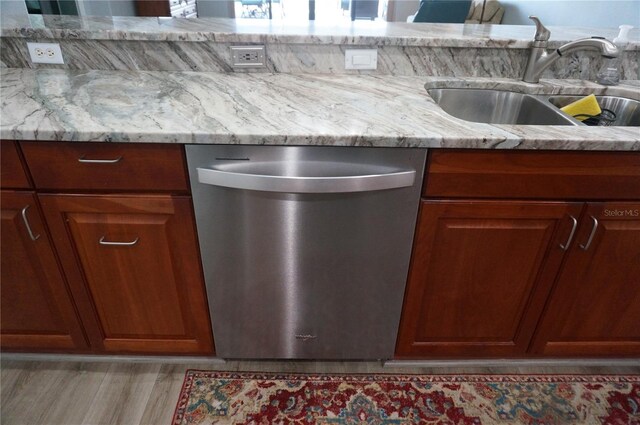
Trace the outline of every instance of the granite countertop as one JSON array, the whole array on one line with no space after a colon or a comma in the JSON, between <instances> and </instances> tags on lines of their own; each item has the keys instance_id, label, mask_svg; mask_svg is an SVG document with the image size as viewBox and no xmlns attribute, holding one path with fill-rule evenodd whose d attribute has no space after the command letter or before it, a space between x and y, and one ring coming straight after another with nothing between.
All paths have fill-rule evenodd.
<instances>
[{"instance_id":1,"label":"granite countertop","mask_svg":"<svg viewBox=\"0 0 640 425\"><path fill-rule=\"evenodd\" d=\"M28 15L20 18L3 17L0 35L4 37L17 37L39 39L146 40L163 41L202 41L256 43L315 44L423 46L482 48L527 48L531 44L536 29L533 25L442 24L357 21L347 24L321 24L313 21L297 24L251 19L205 18L190 19L180 18L126 17L87 17L44 15ZM558 47L569 41L584 37L602 36L612 40L618 33L618 29L571 27L549 27L552 35L548 48ZM640 29L633 29L630 34L630 42L626 50L640 50Z\"/></svg>"},{"instance_id":2,"label":"granite countertop","mask_svg":"<svg viewBox=\"0 0 640 425\"><path fill-rule=\"evenodd\" d=\"M610 88L587 82L566 80L543 80L541 84L529 84L512 80L347 75L231 74L193 72L149 72L4 69L0 78L2 93L0 135L3 139L32 140L247 144L373 146L388 147L515 148L523 149L640 150L640 127L599 127L494 125L468 122L449 116L434 102L423 87L462 87L499 88L530 93L615 94L640 99L640 83L632 81Z\"/></svg>"}]
</instances>

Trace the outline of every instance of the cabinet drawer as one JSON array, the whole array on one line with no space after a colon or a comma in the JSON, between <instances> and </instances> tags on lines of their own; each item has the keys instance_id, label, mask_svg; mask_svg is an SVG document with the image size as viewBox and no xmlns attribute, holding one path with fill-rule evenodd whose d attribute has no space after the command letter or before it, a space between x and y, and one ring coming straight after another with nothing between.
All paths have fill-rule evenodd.
<instances>
[{"instance_id":1,"label":"cabinet drawer","mask_svg":"<svg viewBox=\"0 0 640 425\"><path fill-rule=\"evenodd\" d=\"M0 181L0 185L4 188L15 188L17 189L30 187L30 183L24 168L18 151L18 147L16 143L12 141L1 140L0 145L0 170L1 174Z\"/></svg>"},{"instance_id":2,"label":"cabinet drawer","mask_svg":"<svg viewBox=\"0 0 640 425\"><path fill-rule=\"evenodd\" d=\"M432 150L429 157L426 181L422 196L429 197L500 198L545 199L638 199L640 195L640 153L633 152L499 151L455 150Z\"/></svg>"},{"instance_id":3,"label":"cabinet drawer","mask_svg":"<svg viewBox=\"0 0 640 425\"><path fill-rule=\"evenodd\" d=\"M110 143L63 143L21 142L21 146L35 185L38 189L79 190L116 190L169 191L188 192L188 181L182 146L174 145Z\"/></svg>"}]
</instances>

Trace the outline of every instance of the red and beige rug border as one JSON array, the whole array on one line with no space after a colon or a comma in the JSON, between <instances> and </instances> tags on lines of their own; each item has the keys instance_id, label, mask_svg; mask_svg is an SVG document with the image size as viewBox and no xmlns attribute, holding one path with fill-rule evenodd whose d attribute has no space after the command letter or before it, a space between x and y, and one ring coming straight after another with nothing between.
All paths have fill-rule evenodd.
<instances>
[{"instance_id":1,"label":"red and beige rug border","mask_svg":"<svg viewBox=\"0 0 640 425\"><path fill-rule=\"evenodd\" d=\"M640 375L626 374L603 374L577 373L569 374L565 373L557 374L550 373L538 374L525 373L521 374L444 373L440 374L394 373L297 373L238 371L221 371L194 369L187 369L171 424L181 424L182 414L188 403L191 388L195 379L199 377L230 379L288 380L300 380L330 382L332 381L359 382L365 381L378 382L392 381L399 382L465 383L502 382L527 382L590 383L640 383Z\"/></svg>"}]
</instances>

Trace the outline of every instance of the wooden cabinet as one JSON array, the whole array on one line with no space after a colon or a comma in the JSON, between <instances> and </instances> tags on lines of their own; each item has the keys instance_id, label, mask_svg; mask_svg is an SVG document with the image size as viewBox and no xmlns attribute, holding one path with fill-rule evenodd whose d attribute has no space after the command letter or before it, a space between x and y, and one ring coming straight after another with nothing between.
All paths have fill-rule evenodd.
<instances>
[{"instance_id":1,"label":"wooden cabinet","mask_svg":"<svg viewBox=\"0 0 640 425\"><path fill-rule=\"evenodd\" d=\"M2 184L18 188L34 186L35 192L2 191L2 348L11 350L80 351L98 353L213 354L213 341L197 243L183 147L176 145L145 145L78 143L11 142L2 141ZM32 239L26 222L31 223ZM22 216L25 206L28 221Z\"/></svg>"},{"instance_id":2,"label":"wooden cabinet","mask_svg":"<svg viewBox=\"0 0 640 425\"><path fill-rule=\"evenodd\" d=\"M585 211L574 243L569 252L534 341L534 352L550 356L620 356L640 354L640 202L610 202L606 203L589 203Z\"/></svg>"},{"instance_id":3,"label":"wooden cabinet","mask_svg":"<svg viewBox=\"0 0 640 425\"><path fill-rule=\"evenodd\" d=\"M3 350L38 350L67 351L86 350L88 346L66 284L58 264L53 250L33 192L17 192L2 190L1 195L1 271L0 341Z\"/></svg>"},{"instance_id":4,"label":"wooden cabinet","mask_svg":"<svg viewBox=\"0 0 640 425\"><path fill-rule=\"evenodd\" d=\"M509 152L433 150L430 154L407 286L396 351L397 358L564 356L640 356L640 202L628 202L640 198L640 154L633 152Z\"/></svg>"},{"instance_id":5,"label":"wooden cabinet","mask_svg":"<svg viewBox=\"0 0 640 425\"><path fill-rule=\"evenodd\" d=\"M398 357L426 356L433 357L456 356L516 356L525 354L548 293L561 263L572 227L571 217L580 216L581 203L551 202L450 201L424 201L421 205L414 248L397 348Z\"/></svg>"},{"instance_id":6,"label":"wooden cabinet","mask_svg":"<svg viewBox=\"0 0 640 425\"><path fill-rule=\"evenodd\" d=\"M92 347L103 352L194 353L211 353L213 349L208 311L200 268L190 198L166 195L104 196L44 194L40 198L58 252L72 287L74 297L83 308L82 315Z\"/></svg>"},{"instance_id":7,"label":"wooden cabinet","mask_svg":"<svg viewBox=\"0 0 640 425\"><path fill-rule=\"evenodd\" d=\"M0 347L4 350L27 351L85 351L88 346L65 279L52 246L35 194L31 189L31 183L17 144L12 141L1 140L0 145L1 194L0 199L0 254Z\"/></svg>"}]
</instances>

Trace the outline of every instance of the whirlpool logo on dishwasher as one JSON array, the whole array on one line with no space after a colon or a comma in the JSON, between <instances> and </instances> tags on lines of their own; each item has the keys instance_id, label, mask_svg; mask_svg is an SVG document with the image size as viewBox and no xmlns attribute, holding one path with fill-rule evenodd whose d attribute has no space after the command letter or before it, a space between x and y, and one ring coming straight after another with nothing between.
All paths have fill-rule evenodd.
<instances>
[{"instance_id":1,"label":"whirlpool logo on dishwasher","mask_svg":"<svg viewBox=\"0 0 640 425\"><path fill-rule=\"evenodd\" d=\"M640 210L638 209L605 209L604 212L604 216L609 217L639 217L640 215Z\"/></svg>"}]
</instances>

